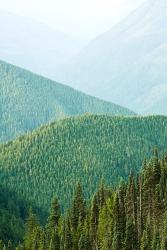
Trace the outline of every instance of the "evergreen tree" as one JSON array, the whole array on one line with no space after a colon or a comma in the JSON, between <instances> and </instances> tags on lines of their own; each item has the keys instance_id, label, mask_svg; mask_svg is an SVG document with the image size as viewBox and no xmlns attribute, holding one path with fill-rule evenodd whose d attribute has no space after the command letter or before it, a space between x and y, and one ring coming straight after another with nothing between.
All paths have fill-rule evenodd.
<instances>
[{"instance_id":1,"label":"evergreen tree","mask_svg":"<svg viewBox=\"0 0 167 250\"><path fill-rule=\"evenodd\" d=\"M120 250L124 248L125 239L126 225L126 217L125 206L125 202L126 188L123 182L119 188L116 194L115 199L113 212L114 228L114 236L112 245L114 250L120 249Z\"/></svg>"},{"instance_id":2,"label":"evergreen tree","mask_svg":"<svg viewBox=\"0 0 167 250\"><path fill-rule=\"evenodd\" d=\"M91 248L89 240L89 236L87 232L87 230L86 230L84 231L83 231L80 237L78 244L78 249L81 250L90 250L90 246Z\"/></svg>"},{"instance_id":3,"label":"evergreen tree","mask_svg":"<svg viewBox=\"0 0 167 250\"><path fill-rule=\"evenodd\" d=\"M83 193L82 188L80 183L78 183L75 190L73 202L71 212L71 217L70 215L71 221L72 230L73 240L73 249L77 249L78 247L78 242L81 236L82 231L84 226L84 223L86 215L86 206Z\"/></svg>"},{"instance_id":4,"label":"evergreen tree","mask_svg":"<svg viewBox=\"0 0 167 250\"><path fill-rule=\"evenodd\" d=\"M161 243L161 250L166 250L167 248L167 211L164 216L164 222L162 228Z\"/></svg>"},{"instance_id":5,"label":"evergreen tree","mask_svg":"<svg viewBox=\"0 0 167 250\"><path fill-rule=\"evenodd\" d=\"M73 203L72 207L71 216L71 220L72 228L75 232L76 231L79 224L83 225L86 214L86 209L84 197L81 185L79 182L78 184L75 191Z\"/></svg>"},{"instance_id":6,"label":"evergreen tree","mask_svg":"<svg viewBox=\"0 0 167 250\"><path fill-rule=\"evenodd\" d=\"M48 226L50 231L51 231L55 230L58 225L61 214L60 210L60 206L57 198L55 198L52 203L49 217L48 222Z\"/></svg>"},{"instance_id":7,"label":"evergreen tree","mask_svg":"<svg viewBox=\"0 0 167 250\"><path fill-rule=\"evenodd\" d=\"M131 173L130 175L129 182L128 182L126 194L126 201L125 199L126 205L126 210L127 216L128 216L132 217L133 221L133 223L135 223L136 225L137 217L136 219L137 215L137 207L136 194L136 190L134 177Z\"/></svg>"},{"instance_id":8,"label":"evergreen tree","mask_svg":"<svg viewBox=\"0 0 167 250\"><path fill-rule=\"evenodd\" d=\"M76 189L72 206L67 214L60 214L60 207L56 198L52 203L51 208L47 224L43 226L40 225L35 214L30 210L26 224L24 242L17 246L15 250L112 250L167 250L167 214L166 210L167 200L167 195L165 195L167 183L167 164L164 160L158 160L160 167L160 182L155 184L155 178L154 161L150 161L150 163L146 164L141 174L136 179L131 175L126 185L123 183L113 192L107 189L102 185L94 195L91 204L86 206L80 185ZM6 250L4 249L14 250L15 242L11 236L11 241L2 240L6 243L6 247L0 240L0 250ZM6 228L0 227L0 233L5 231ZM5 221L5 210L0 209L0 213L3 212ZM10 223L15 223L13 218ZM11 225L15 228L14 224Z\"/></svg>"},{"instance_id":9,"label":"evergreen tree","mask_svg":"<svg viewBox=\"0 0 167 250\"><path fill-rule=\"evenodd\" d=\"M161 169L159 159L158 153L158 149L156 147L154 150L153 166L153 171L154 185L158 184L160 180L161 174Z\"/></svg>"},{"instance_id":10,"label":"evergreen tree","mask_svg":"<svg viewBox=\"0 0 167 250\"><path fill-rule=\"evenodd\" d=\"M141 250L151 250L151 242L152 244L151 240L151 236L150 223L150 219L148 216L147 221L146 228L143 232L143 234L141 240Z\"/></svg>"},{"instance_id":11,"label":"evergreen tree","mask_svg":"<svg viewBox=\"0 0 167 250\"><path fill-rule=\"evenodd\" d=\"M110 250L112 246L113 230L114 230L113 225L113 197L109 198L108 198L103 206L100 210L99 214L98 231L98 245L101 250L105 250L109 249Z\"/></svg>"},{"instance_id":12,"label":"evergreen tree","mask_svg":"<svg viewBox=\"0 0 167 250\"><path fill-rule=\"evenodd\" d=\"M35 241L38 225L38 221L36 215L32 213L31 209L29 212L29 214L26 224L25 241L24 240L25 249L28 250L33 250L35 246Z\"/></svg>"},{"instance_id":13,"label":"evergreen tree","mask_svg":"<svg viewBox=\"0 0 167 250\"><path fill-rule=\"evenodd\" d=\"M64 245L63 249L66 250L66 249L71 250L73 249L73 242L72 233L71 229L70 222L69 218L67 218L65 225L64 240L64 244L62 245Z\"/></svg>"},{"instance_id":14,"label":"evergreen tree","mask_svg":"<svg viewBox=\"0 0 167 250\"><path fill-rule=\"evenodd\" d=\"M152 243L152 248L150 249L155 250L161 249L160 248L160 235L158 230L155 225L154 231Z\"/></svg>"},{"instance_id":15,"label":"evergreen tree","mask_svg":"<svg viewBox=\"0 0 167 250\"><path fill-rule=\"evenodd\" d=\"M129 217L126 223L126 230L125 245L125 250L136 250L138 249L138 245L136 232L136 228L135 226L133 217Z\"/></svg>"},{"instance_id":16,"label":"evergreen tree","mask_svg":"<svg viewBox=\"0 0 167 250\"><path fill-rule=\"evenodd\" d=\"M50 242L49 245L49 250L60 250L60 240L58 234L55 232L53 232L51 236Z\"/></svg>"},{"instance_id":17,"label":"evergreen tree","mask_svg":"<svg viewBox=\"0 0 167 250\"><path fill-rule=\"evenodd\" d=\"M42 228L41 227L40 233L39 248L39 250L43 250L47 249L46 236L45 230Z\"/></svg>"},{"instance_id":18,"label":"evergreen tree","mask_svg":"<svg viewBox=\"0 0 167 250\"><path fill-rule=\"evenodd\" d=\"M99 208L102 208L103 207L105 203L105 197L106 199L105 194L104 180L102 180L100 186L98 194L99 204Z\"/></svg>"},{"instance_id":19,"label":"evergreen tree","mask_svg":"<svg viewBox=\"0 0 167 250\"><path fill-rule=\"evenodd\" d=\"M91 238L92 249L98 249L97 233L98 227L99 213L99 209L97 195L94 195L92 203L91 211L90 224L90 240Z\"/></svg>"},{"instance_id":20,"label":"evergreen tree","mask_svg":"<svg viewBox=\"0 0 167 250\"><path fill-rule=\"evenodd\" d=\"M55 198L52 203L50 213L48 220L47 231L47 236L48 234L47 240L50 242L49 245L50 250L59 250L60 248L60 239L59 235L58 226L61 214L60 210L60 206L57 198Z\"/></svg>"},{"instance_id":21,"label":"evergreen tree","mask_svg":"<svg viewBox=\"0 0 167 250\"><path fill-rule=\"evenodd\" d=\"M120 212L119 200L119 196L117 192L116 194L114 204L113 216L114 224L114 233L113 237L112 248L113 250L117 250L122 249L122 240L119 222L120 217L119 210Z\"/></svg>"}]
</instances>

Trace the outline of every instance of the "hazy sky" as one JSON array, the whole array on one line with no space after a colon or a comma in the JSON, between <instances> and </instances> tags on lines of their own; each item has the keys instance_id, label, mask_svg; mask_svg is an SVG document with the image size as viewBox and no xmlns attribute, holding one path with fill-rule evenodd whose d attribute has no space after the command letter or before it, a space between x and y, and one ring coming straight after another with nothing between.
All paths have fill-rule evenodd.
<instances>
[{"instance_id":1,"label":"hazy sky","mask_svg":"<svg viewBox=\"0 0 167 250\"><path fill-rule=\"evenodd\" d=\"M27 16L36 19L45 23L55 28L74 35L87 38L92 38L97 35L109 29L113 24L117 22L125 16L145 0L0 0L0 8L16 13L20 15Z\"/></svg>"}]
</instances>

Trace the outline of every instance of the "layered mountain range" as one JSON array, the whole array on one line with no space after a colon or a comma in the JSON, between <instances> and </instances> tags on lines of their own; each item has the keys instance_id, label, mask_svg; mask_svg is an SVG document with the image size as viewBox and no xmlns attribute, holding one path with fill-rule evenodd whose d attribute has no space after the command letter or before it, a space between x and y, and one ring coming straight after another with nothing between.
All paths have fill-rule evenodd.
<instances>
[{"instance_id":1,"label":"layered mountain range","mask_svg":"<svg viewBox=\"0 0 167 250\"><path fill-rule=\"evenodd\" d=\"M163 114L167 114L167 73L166 69L167 59L167 28L166 24L167 16L167 4L166 0L147 0L136 10L109 31L101 35L92 41L75 57L57 73L56 78L76 88L107 100L111 100L115 102L133 109L137 112L147 114L154 113Z\"/></svg>"},{"instance_id":2,"label":"layered mountain range","mask_svg":"<svg viewBox=\"0 0 167 250\"><path fill-rule=\"evenodd\" d=\"M120 115L135 115L135 113L127 109L109 102L103 101L97 98L84 94L69 87L53 81L25 70L1 61L0 62L0 118L1 116L0 124L0 141L3 142L7 140L11 140L20 135L30 131L47 123L53 121L72 115L80 115L86 113Z\"/></svg>"}]
</instances>

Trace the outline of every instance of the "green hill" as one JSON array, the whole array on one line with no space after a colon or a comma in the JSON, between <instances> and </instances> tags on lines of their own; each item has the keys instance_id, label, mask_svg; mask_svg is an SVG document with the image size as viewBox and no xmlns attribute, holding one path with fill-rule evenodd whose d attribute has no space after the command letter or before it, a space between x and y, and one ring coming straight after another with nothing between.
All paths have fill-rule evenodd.
<instances>
[{"instance_id":1,"label":"green hill","mask_svg":"<svg viewBox=\"0 0 167 250\"><path fill-rule=\"evenodd\" d=\"M49 122L58 119L71 115L77 115L89 112L100 114L106 113L114 115L134 115L134 113L127 109L111 103L86 95L71 88L34 74L28 71L0 61L0 118L1 116L0 125L0 142L13 139L19 135L23 134Z\"/></svg>"},{"instance_id":2,"label":"green hill","mask_svg":"<svg viewBox=\"0 0 167 250\"><path fill-rule=\"evenodd\" d=\"M92 115L84 115L86 116L68 118L41 128L33 132L5 145L0 145L0 183L7 188L15 192L20 196L31 202L35 202L36 205L47 208L50 201L55 194L60 198L61 204L68 205L75 184L80 180L84 187L86 196L89 197L93 193L101 179L104 178L106 184L112 183L114 185L122 178L126 178L130 172L139 170L143 160L151 155L155 146L159 148L163 154L167 147L167 117L160 116L140 117L135 117L131 118L125 117L115 117L103 115L102 116Z\"/></svg>"}]
</instances>

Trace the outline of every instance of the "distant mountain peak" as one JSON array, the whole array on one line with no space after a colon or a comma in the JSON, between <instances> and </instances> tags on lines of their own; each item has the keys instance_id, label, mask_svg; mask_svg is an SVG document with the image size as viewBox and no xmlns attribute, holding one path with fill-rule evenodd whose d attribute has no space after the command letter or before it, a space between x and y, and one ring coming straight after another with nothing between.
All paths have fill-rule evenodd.
<instances>
[{"instance_id":1,"label":"distant mountain peak","mask_svg":"<svg viewBox=\"0 0 167 250\"><path fill-rule=\"evenodd\" d=\"M166 24L167 16L167 0L147 0L127 17L107 32L103 33L95 39L72 60L62 68L62 70L57 73L58 79L79 89L90 94L93 94L99 97L107 100L111 100L124 106L135 109L136 112L149 113L167 114L167 100L165 106L164 104L167 99L166 91L155 99L151 99L154 88L155 89L161 88L161 84L167 84L167 75L165 66L167 63L167 52L166 48L167 40L167 28ZM147 107L142 105L145 99L150 98L150 102L154 105ZM140 103L136 100L141 100L141 103ZM157 91L157 94L162 91Z\"/></svg>"}]
</instances>

